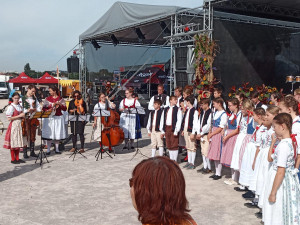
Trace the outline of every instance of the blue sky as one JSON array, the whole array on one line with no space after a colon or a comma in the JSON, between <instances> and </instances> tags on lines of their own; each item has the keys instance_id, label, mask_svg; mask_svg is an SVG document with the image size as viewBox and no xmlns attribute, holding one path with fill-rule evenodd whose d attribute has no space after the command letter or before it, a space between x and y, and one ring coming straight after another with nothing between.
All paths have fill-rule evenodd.
<instances>
[{"instance_id":1,"label":"blue sky","mask_svg":"<svg viewBox=\"0 0 300 225\"><path fill-rule=\"evenodd\" d=\"M116 1L112 0L23 0L15 0L11 1L1 1L0 6L0 71L15 71L22 72L25 64L29 62L32 69L37 71L52 70L56 70L56 62L78 43L78 36L82 33L102 16ZM143 0L131 0L127 2L144 4L163 5L173 5L187 7L197 7L202 5L202 0L153 0L149 1ZM60 69L66 70L66 59L63 59L58 65Z\"/></svg>"}]
</instances>

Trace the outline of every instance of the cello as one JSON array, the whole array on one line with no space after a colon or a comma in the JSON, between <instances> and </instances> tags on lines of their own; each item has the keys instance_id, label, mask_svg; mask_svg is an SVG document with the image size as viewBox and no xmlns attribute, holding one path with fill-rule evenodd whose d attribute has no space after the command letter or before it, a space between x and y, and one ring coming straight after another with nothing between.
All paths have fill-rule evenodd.
<instances>
[{"instance_id":1,"label":"cello","mask_svg":"<svg viewBox=\"0 0 300 225\"><path fill-rule=\"evenodd\" d=\"M107 108L110 113L110 117L101 117L101 123L103 124L104 128L101 135L102 137L102 143L104 146L113 147L117 146L123 143L124 139L124 134L123 130L119 127L120 116L116 111L116 109L112 109L108 107L109 101L107 98L105 102Z\"/></svg>"}]
</instances>

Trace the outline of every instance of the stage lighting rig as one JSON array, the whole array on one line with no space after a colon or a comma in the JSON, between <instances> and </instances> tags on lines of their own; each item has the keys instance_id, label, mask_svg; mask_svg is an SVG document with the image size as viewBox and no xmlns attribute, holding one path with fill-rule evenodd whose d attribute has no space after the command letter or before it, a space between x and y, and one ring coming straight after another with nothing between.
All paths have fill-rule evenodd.
<instances>
[{"instance_id":1,"label":"stage lighting rig","mask_svg":"<svg viewBox=\"0 0 300 225\"><path fill-rule=\"evenodd\" d=\"M170 29L169 29L164 21L160 21L162 22L159 22L161 28L164 34L168 36L172 34L171 33Z\"/></svg>"},{"instance_id":2,"label":"stage lighting rig","mask_svg":"<svg viewBox=\"0 0 300 225\"><path fill-rule=\"evenodd\" d=\"M119 41L113 33L110 37L114 45L115 46L119 44Z\"/></svg>"},{"instance_id":3,"label":"stage lighting rig","mask_svg":"<svg viewBox=\"0 0 300 225\"><path fill-rule=\"evenodd\" d=\"M97 42L97 41L93 39L92 41L91 39L91 42L93 46L96 50L100 49L101 47Z\"/></svg>"},{"instance_id":4,"label":"stage lighting rig","mask_svg":"<svg viewBox=\"0 0 300 225\"><path fill-rule=\"evenodd\" d=\"M135 28L135 31L138 37L138 38L140 41L145 39L145 36L142 32L140 28Z\"/></svg>"}]
</instances>

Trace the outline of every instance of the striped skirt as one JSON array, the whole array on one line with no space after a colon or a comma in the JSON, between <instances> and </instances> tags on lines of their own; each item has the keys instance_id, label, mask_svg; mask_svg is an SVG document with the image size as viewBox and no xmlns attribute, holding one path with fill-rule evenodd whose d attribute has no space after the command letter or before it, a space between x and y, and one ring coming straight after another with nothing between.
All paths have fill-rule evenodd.
<instances>
[{"instance_id":1,"label":"striped skirt","mask_svg":"<svg viewBox=\"0 0 300 225\"><path fill-rule=\"evenodd\" d=\"M230 167L235 170L239 170L239 157L240 151L243 141L246 136L247 135L243 133L239 133L237 136L236 142L234 148L232 158L231 165Z\"/></svg>"},{"instance_id":2,"label":"striped skirt","mask_svg":"<svg viewBox=\"0 0 300 225\"><path fill-rule=\"evenodd\" d=\"M216 160L214 161L220 160L222 152L222 137L221 132L212 137L210 143L209 149L207 157L211 160ZM218 127L213 127L212 131L215 131L217 128Z\"/></svg>"},{"instance_id":3,"label":"striped skirt","mask_svg":"<svg viewBox=\"0 0 300 225\"><path fill-rule=\"evenodd\" d=\"M223 142L222 151L221 160L220 162L224 165L230 167L232 159L233 152L234 148L237 138L238 135L236 135L229 138L224 144ZM229 129L227 131L227 135L228 135L234 131Z\"/></svg>"}]
</instances>

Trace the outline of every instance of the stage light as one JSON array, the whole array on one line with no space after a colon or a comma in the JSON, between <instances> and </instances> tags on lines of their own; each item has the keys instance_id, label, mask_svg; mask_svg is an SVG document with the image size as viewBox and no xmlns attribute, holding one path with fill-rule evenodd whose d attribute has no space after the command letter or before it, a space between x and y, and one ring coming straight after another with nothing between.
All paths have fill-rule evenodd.
<instances>
[{"instance_id":1,"label":"stage light","mask_svg":"<svg viewBox=\"0 0 300 225\"><path fill-rule=\"evenodd\" d=\"M113 33L111 36L110 36L112 41L114 45L115 46L119 44L119 41Z\"/></svg>"},{"instance_id":2,"label":"stage light","mask_svg":"<svg viewBox=\"0 0 300 225\"><path fill-rule=\"evenodd\" d=\"M141 30L139 29L141 28L135 28L135 31L139 39L140 40L144 40L145 38L145 37Z\"/></svg>"},{"instance_id":3,"label":"stage light","mask_svg":"<svg viewBox=\"0 0 300 225\"><path fill-rule=\"evenodd\" d=\"M169 29L164 21L159 22L160 25L162 30L165 35L171 35L171 33L170 29Z\"/></svg>"},{"instance_id":4,"label":"stage light","mask_svg":"<svg viewBox=\"0 0 300 225\"><path fill-rule=\"evenodd\" d=\"M101 47L97 42L97 41L93 39L92 41L91 39L91 42L93 46L96 50L100 49Z\"/></svg>"}]
</instances>

